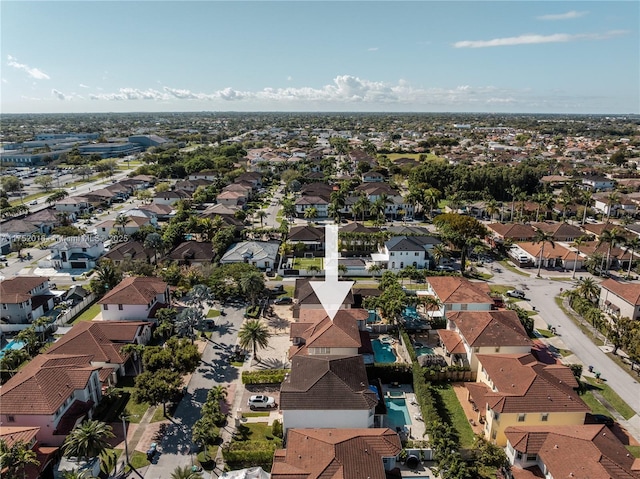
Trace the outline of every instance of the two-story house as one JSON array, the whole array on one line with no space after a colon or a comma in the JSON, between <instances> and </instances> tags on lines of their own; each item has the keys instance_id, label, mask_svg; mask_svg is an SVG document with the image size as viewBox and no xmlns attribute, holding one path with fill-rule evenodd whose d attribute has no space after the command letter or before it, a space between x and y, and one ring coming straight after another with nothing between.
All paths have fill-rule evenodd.
<instances>
[{"instance_id":1,"label":"two-story house","mask_svg":"<svg viewBox=\"0 0 640 479\"><path fill-rule=\"evenodd\" d=\"M492 311L452 311L447 314L447 329L436 330L447 357L447 361L451 364L470 367L473 372L478 368L477 354L525 354L530 352L533 344L518 317L517 313L512 310L496 310Z\"/></svg>"},{"instance_id":2,"label":"two-story house","mask_svg":"<svg viewBox=\"0 0 640 479\"><path fill-rule=\"evenodd\" d=\"M283 416L283 426L285 430L304 428L373 428L375 408L378 402L377 395L369 387L364 361L361 356L294 355L291 361L291 372L281 385L280 396L280 406Z\"/></svg>"},{"instance_id":3,"label":"two-story house","mask_svg":"<svg viewBox=\"0 0 640 479\"><path fill-rule=\"evenodd\" d=\"M372 253L371 258L373 263L391 271L398 271L408 266L413 266L419 269L429 268L433 261L433 259L430 253L434 246L441 243L439 239L429 236L395 236L384 243L383 247L379 253Z\"/></svg>"},{"instance_id":4,"label":"two-story house","mask_svg":"<svg viewBox=\"0 0 640 479\"><path fill-rule=\"evenodd\" d=\"M287 448L275 451L271 479L312 478L326 477L328 471L333 471L332 477L351 478L388 479L390 472L396 467L402 446L398 434L390 429L386 428L361 429L343 428L335 429L329 428L306 429L290 429L287 436Z\"/></svg>"},{"instance_id":5,"label":"two-story house","mask_svg":"<svg viewBox=\"0 0 640 479\"><path fill-rule=\"evenodd\" d=\"M52 267L59 270L64 269L81 269L86 270L94 268L98 259L105 253L103 240L98 236L84 235L76 237L66 237L50 246Z\"/></svg>"},{"instance_id":6,"label":"two-story house","mask_svg":"<svg viewBox=\"0 0 640 479\"><path fill-rule=\"evenodd\" d=\"M577 393L578 383L570 368L564 365L540 363L530 354L511 354L477 355L478 364L477 383L465 383L470 399L478 410L477 422L484 423L483 434L486 439L499 446L504 447L507 441L504 430L510 426L557 425L584 425L586 414L590 410Z\"/></svg>"},{"instance_id":7,"label":"two-story house","mask_svg":"<svg viewBox=\"0 0 640 479\"><path fill-rule=\"evenodd\" d=\"M49 291L49 277L36 277L18 276L0 281L0 313L3 323L14 324L30 324L45 313L54 308L54 296Z\"/></svg>"},{"instance_id":8,"label":"two-story house","mask_svg":"<svg viewBox=\"0 0 640 479\"><path fill-rule=\"evenodd\" d=\"M102 320L128 321L130 320L139 321L154 319L156 310L161 308L170 307L171 299L168 284L156 277L126 277L114 289L108 292L99 302L101 306Z\"/></svg>"},{"instance_id":9,"label":"two-story house","mask_svg":"<svg viewBox=\"0 0 640 479\"><path fill-rule=\"evenodd\" d=\"M295 284L294 295L293 318L302 318L305 310L320 310L324 311L324 307L315 292L308 279L304 278L297 278ZM351 309L354 303L354 298L351 290L350 290L339 309L342 310L346 310Z\"/></svg>"},{"instance_id":10,"label":"two-story house","mask_svg":"<svg viewBox=\"0 0 640 479\"><path fill-rule=\"evenodd\" d=\"M472 282L465 278L450 276L433 276L427 278L427 287L424 293L419 291L419 295L432 296L436 298L440 304L438 311L433 312L432 317L443 317L448 311L489 311L493 309L494 305L494 301L490 295L490 290L486 283Z\"/></svg>"},{"instance_id":11,"label":"two-story house","mask_svg":"<svg viewBox=\"0 0 640 479\"><path fill-rule=\"evenodd\" d=\"M55 203L54 207L57 212L68 213L73 218L91 212L93 208L93 206L88 198L77 196L72 196L60 200Z\"/></svg>"},{"instance_id":12,"label":"two-story house","mask_svg":"<svg viewBox=\"0 0 640 479\"><path fill-rule=\"evenodd\" d=\"M302 226L292 226L287 237L287 241L295 245L303 243L305 251L324 251L325 247L325 227L317 227L309 225L304 225Z\"/></svg>"},{"instance_id":13,"label":"two-story house","mask_svg":"<svg viewBox=\"0 0 640 479\"><path fill-rule=\"evenodd\" d=\"M40 354L22 368L0 388L0 421L6 426L39 427L38 437L44 446L61 446L69 433L77 423L91 416L102 396L101 391L99 373L100 368L88 365L88 356L51 355Z\"/></svg>"},{"instance_id":14,"label":"two-story house","mask_svg":"<svg viewBox=\"0 0 640 479\"><path fill-rule=\"evenodd\" d=\"M635 283L620 282L611 278L607 278L600 285L599 305L602 310L616 317L626 317L633 320L640 320L640 287Z\"/></svg>"}]
</instances>

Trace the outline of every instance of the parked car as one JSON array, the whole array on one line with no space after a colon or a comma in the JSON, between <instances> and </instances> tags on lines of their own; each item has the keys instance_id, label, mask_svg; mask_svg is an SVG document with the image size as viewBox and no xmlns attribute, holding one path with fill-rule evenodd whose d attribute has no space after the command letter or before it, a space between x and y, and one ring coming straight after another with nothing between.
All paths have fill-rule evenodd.
<instances>
[{"instance_id":1,"label":"parked car","mask_svg":"<svg viewBox=\"0 0 640 479\"><path fill-rule=\"evenodd\" d=\"M508 290L506 293L507 296L515 298L524 299L525 299L525 294L523 291L515 289L511 290Z\"/></svg>"},{"instance_id":2,"label":"parked car","mask_svg":"<svg viewBox=\"0 0 640 479\"><path fill-rule=\"evenodd\" d=\"M454 268L448 265L440 265L436 267L437 272L438 271L450 272L454 272L455 270Z\"/></svg>"},{"instance_id":3,"label":"parked car","mask_svg":"<svg viewBox=\"0 0 640 479\"><path fill-rule=\"evenodd\" d=\"M38 201L36 200L31 201L29 204L32 205L37 205L38 203Z\"/></svg>"},{"instance_id":4,"label":"parked car","mask_svg":"<svg viewBox=\"0 0 640 479\"><path fill-rule=\"evenodd\" d=\"M276 299L274 302L274 304L279 305L288 305L293 303L293 299L290 297L285 297L287 296Z\"/></svg>"},{"instance_id":5,"label":"parked car","mask_svg":"<svg viewBox=\"0 0 640 479\"><path fill-rule=\"evenodd\" d=\"M274 408L277 406L274 398L270 396L260 395L252 395L248 400L247 404L251 410L260 409L269 409Z\"/></svg>"}]
</instances>

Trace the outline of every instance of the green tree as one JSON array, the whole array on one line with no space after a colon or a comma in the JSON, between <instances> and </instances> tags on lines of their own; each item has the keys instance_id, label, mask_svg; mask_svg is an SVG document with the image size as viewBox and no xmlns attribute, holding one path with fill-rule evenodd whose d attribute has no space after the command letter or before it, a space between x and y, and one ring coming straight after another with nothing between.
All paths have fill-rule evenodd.
<instances>
[{"instance_id":1,"label":"green tree","mask_svg":"<svg viewBox=\"0 0 640 479\"><path fill-rule=\"evenodd\" d=\"M120 354L125 355L131 357L135 372L136 375L140 374L140 368L142 355L144 351L145 346L142 344L133 343L129 343L123 345L120 349Z\"/></svg>"},{"instance_id":2,"label":"green tree","mask_svg":"<svg viewBox=\"0 0 640 479\"><path fill-rule=\"evenodd\" d=\"M464 272L466 268L466 259L468 255L468 250L476 241L484 238L487 234L486 228L477 220L469 216L452 213L445 213L434 218L434 223L441 233L443 238L461 251L461 271Z\"/></svg>"},{"instance_id":3,"label":"green tree","mask_svg":"<svg viewBox=\"0 0 640 479\"><path fill-rule=\"evenodd\" d=\"M257 355L258 348L263 349L267 347L269 343L270 334L266 325L256 319L257 320L250 320L245 322L238 333L239 344L242 348L247 349L251 348L254 357L257 362L260 361Z\"/></svg>"},{"instance_id":4,"label":"green tree","mask_svg":"<svg viewBox=\"0 0 640 479\"><path fill-rule=\"evenodd\" d=\"M304 218L310 221L316 218L317 218L318 212L316 208L314 207L309 207L311 208L307 208L304 212Z\"/></svg>"},{"instance_id":5,"label":"green tree","mask_svg":"<svg viewBox=\"0 0 640 479\"><path fill-rule=\"evenodd\" d=\"M20 474L23 479L26 479L26 470L27 466L40 466L36 453L24 441L18 440L9 447L7 443L4 439L0 439L0 471L5 472L8 478L17 478Z\"/></svg>"},{"instance_id":6,"label":"green tree","mask_svg":"<svg viewBox=\"0 0 640 479\"><path fill-rule=\"evenodd\" d=\"M53 178L49 175L45 175L41 176L38 176L38 177L34 179L34 183L41 187L44 191L48 192L51 188L53 183Z\"/></svg>"},{"instance_id":7,"label":"green tree","mask_svg":"<svg viewBox=\"0 0 640 479\"><path fill-rule=\"evenodd\" d=\"M96 267L94 275L90 282L90 289L100 296L104 295L106 292L111 290L121 282L123 278L123 274L116 268L111 260L101 260Z\"/></svg>"},{"instance_id":8,"label":"green tree","mask_svg":"<svg viewBox=\"0 0 640 479\"><path fill-rule=\"evenodd\" d=\"M62 449L64 453L67 457L76 457L80 460L87 461L92 458L97 457L104 453L110 446L107 439L114 437L111 426L103 422L95 420L86 420L71 431L65 440Z\"/></svg>"},{"instance_id":9,"label":"green tree","mask_svg":"<svg viewBox=\"0 0 640 479\"><path fill-rule=\"evenodd\" d=\"M243 292L250 300L252 305L256 304L259 297L263 294L265 287L264 276L260 273L256 272L252 272L244 275L240 278L240 286Z\"/></svg>"},{"instance_id":10,"label":"green tree","mask_svg":"<svg viewBox=\"0 0 640 479\"><path fill-rule=\"evenodd\" d=\"M598 246L605 243L608 244L606 259L603 257L602 262L600 268L601 272L608 271L611 265L611 261L610 259L612 250L615 245L624 242L625 239L620 230L616 226L610 230L604 229L601 234L598 241Z\"/></svg>"},{"instance_id":11,"label":"green tree","mask_svg":"<svg viewBox=\"0 0 640 479\"><path fill-rule=\"evenodd\" d=\"M168 369L160 369L154 372L146 371L135 378L135 389L133 395L134 400L139 403L147 402L154 406L159 404L163 404L163 414L166 418L166 403L177 397L182 386L182 380L179 373Z\"/></svg>"},{"instance_id":12,"label":"green tree","mask_svg":"<svg viewBox=\"0 0 640 479\"><path fill-rule=\"evenodd\" d=\"M579 258L580 248L588 239L587 237L583 236L580 237L575 239L572 245L576 250L572 275L572 279L575 279L578 261Z\"/></svg>"},{"instance_id":13,"label":"green tree","mask_svg":"<svg viewBox=\"0 0 640 479\"><path fill-rule=\"evenodd\" d=\"M171 474L171 479L203 479L202 473L192 471L191 466L186 466L177 466Z\"/></svg>"},{"instance_id":14,"label":"green tree","mask_svg":"<svg viewBox=\"0 0 640 479\"><path fill-rule=\"evenodd\" d=\"M555 244L553 240L553 235L538 228L537 227L535 235L533 239L533 244L541 244L540 253L539 252L537 276L539 279L540 275L543 259L545 244L548 243L550 244L552 248L555 248Z\"/></svg>"},{"instance_id":15,"label":"green tree","mask_svg":"<svg viewBox=\"0 0 640 479\"><path fill-rule=\"evenodd\" d=\"M7 175L9 176L4 176L0 177L0 185L4 191L9 193L12 192L20 191L24 186L20 179L18 177L11 175Z\"/></svg>"},{"instance_id":16,"label":"green tree","mask_svg":"<svg viewBox=\"0 0 640 479\"><path fill-rule=\"evenodd\" d=\"M625 252L630 252L629 264L628 266L627 277L631 279L631 273L632 267L634 260L634 253L638 250L640 250L640 238L636 236L632 238L626 239L624 242L625 248Z\"/></svg>"},{"instance_id":17,"label":"green tree","mask_svg":"<svg viewBox=\"0 0 640 479\"><path fill-rule=\"evenodd\" d=\"M196 336L195 331L201 329L205 318L203 311L192 307L184 309L178 313L175 322L175 330L178 335L190 339L193 344Z\"/></svg>"}]
</instances>

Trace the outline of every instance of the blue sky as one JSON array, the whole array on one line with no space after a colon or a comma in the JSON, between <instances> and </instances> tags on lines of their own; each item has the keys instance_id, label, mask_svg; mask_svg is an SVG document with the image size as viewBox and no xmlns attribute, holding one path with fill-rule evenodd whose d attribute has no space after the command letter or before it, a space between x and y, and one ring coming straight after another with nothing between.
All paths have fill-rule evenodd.
<instances>
[{"instance_id":1,"label":"blue sky","mask_svg":"<svg viewBox=\"0 0 640 479\"><path fill-rule=\"evenodd\" d=\"M640 113L640 2L514 1L287 1L283 2L205 1L45 1L1 1L1 112L8 113L170 111L317 111L583 113Z\"/></svg>"}]
</instances>

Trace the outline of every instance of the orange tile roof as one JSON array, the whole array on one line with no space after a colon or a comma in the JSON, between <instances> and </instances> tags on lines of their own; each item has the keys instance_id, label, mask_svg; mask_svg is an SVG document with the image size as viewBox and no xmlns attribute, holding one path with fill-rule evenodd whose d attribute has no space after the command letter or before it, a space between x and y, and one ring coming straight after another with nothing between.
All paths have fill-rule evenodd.
<instances>
[{"instance_id":1,"label":"orange tile roof","mask_svg":"<svg viewBox=\"0 0 640 479\"><path fill-rule=\"evenodd\" d=\"M477 358L495 387L495 392L483 384L478 383L468 390L473 393L482 393L483 398L477 403L480 408L484 407L485 403L492 409L498 412L511 413L544 412L586 412L590 410L575 391L578 384L570 369L562 365L547 365L539 362L530 354L507 354L485 355L479 354Z\"/></svg>"},{"instance_id":2,"label":"orange tile roof","mask_svg":"<svg viewBox=\"0 0 640 479\"><path fill-rule=\"evenodd\" d=\"M272 479L308 479L315 478L338 479L367 478L372 479L385 479L386 475L382 457L395 457L401 450L401 444L397 433L387 428L371 428L367 429L289 429L287 440L287 449L276 451L271 472Z\"/></svg>"},{"instance_id":3,"label":"orange tile roof","mask_svg":"<svg viewBox=\"0 0 640 479\"><path fill-rule=\"evenodd\" d=\"M601 283L600 286L610 291L623 299L632 305L640 305L640 285L633 283L623 283L610 278L608 278Z\"/></svg>"},{"instance_id":4,"label":"orange tile roof","mask_svg":"<svg viewBox=\"0 0 640 479\"><path fill-rule=\"evenodd\" d=\"M543 256L545 259L554 258L564 258L562 259L570 258L574 259L576 253L555 242L553 246L547 242L548 243L544 243L544 249ZM525 251L536 258L540 258L540 251L543 247L543 243L523 242L518 244L518 247Z\"/></svg>"},{"instance_id":5,"label":"orange tile roof","mask_svg":"<svg viewBox=\"0 0 640 479\"><path fill-rule=\"evenodd\" d=\"M0 302L7 304L15 304L24 302L30 299L31 297L30 291L45 282L50 278L37 276L31 277L23 276L6 279L0 281Z\"/></svg>"},{"instance_id":6,"label":"orange tile roof","mask_svg":"<svg viewBox=\"0 0 640 479\"><path fill-rule=\"evenodd\" d=\"M4 440L9 448L14 444L20 441L24 442L26 444L30 444L35 438L40 429L39 427L9 427L0 425L0 440Z\"/></svg>"},{"instance_id":7,"label":"orange tile roof","mask_svg":"<svg viewBox=\"0 0 640 479\"><path fill-rule=\"evenodd\" d=\"M487 283L474 283L464 278L449 276L433 276L427 278L427 280L438 297L441 302L447 304L493 304L493 300L489 295L489 289Z\"/></svg>"},{"instance_id":8,"label":"orange tile roof","mask_svg":"<svg viewBox=\"0 0 640 479\"><path fill-rule=\"evenodd\" d=\"M156 295L164 293L167 287L167 283L158 278L152 277L127 277L120 282L116 287L105 295L99 302L99 304L145 305L151 302Z\"/></svg>"},{"instance_id":9,"label":"orange tile roof","mask_svg":"<svg viewBox=\"0 0 640 479\"><path fill-rule=\"evenodd\" d=\"M339 311L335 316L333 321L327 316L325 311L322 309L323 319L315 322L299 322L291 325L290 338L303 338L306 342L299 346L294 345L290 351L290 358L296 354L308 354L308 348L324 347L333 348L358 348L362 345L359 331L357 323L353 315L349 314L350 310Z\"/></svg>"},{"instance_id":10,"label":"orange tile roof","mask_svg":"<svg viewBox=\"0 0 640 479\"><path fill-rule=\"evenodd\" d=\"M541 462L545 464L552 477L573 477L577 479L640 479L640 471L634 469L635 458L629 454L627 450L617 437L605 425L577 425L575 426L546 426L508 427L505 431L508 440L517 451L526 454L537 454Z\"/></svg>"},{"instance_id":11,"label":"orange tile roof","mask_svg":"<svg viewBox=\"0 0 640 479\"><path fill-rule=\"evenodd\" d=\"M3 414L16 415L49 415L57 411L67 399L72 396L75 390L85 388L93 372L100 368L89 365L90 356L52 355L41 354L37 356L5 383L0 390L0 402Z\"/></svg>"},{"instance_id":12,"label":"orange tile roof","mask_svg":"<svg viewBox=\"0 0 640 479\"><path fill-rule=\"evenodd\" d=\"M437 332L441 340L449 353L454 354L463 354L467 352L462 341L461 336L457 332L449 330L442 329L438 329Z\"/></svg>"},{"instance_id":13,"label":"orange tile roof","mask_svg":"<svg viewBox=\"0 0 640 479\"><path fill-rule=\"evenodd\" d=\"M447 319L455 323L461 335L471 347L512 346L533 346L515 310L501 310L499 311L456 311L447 313Z\"/></svg>"}]
</instances>

